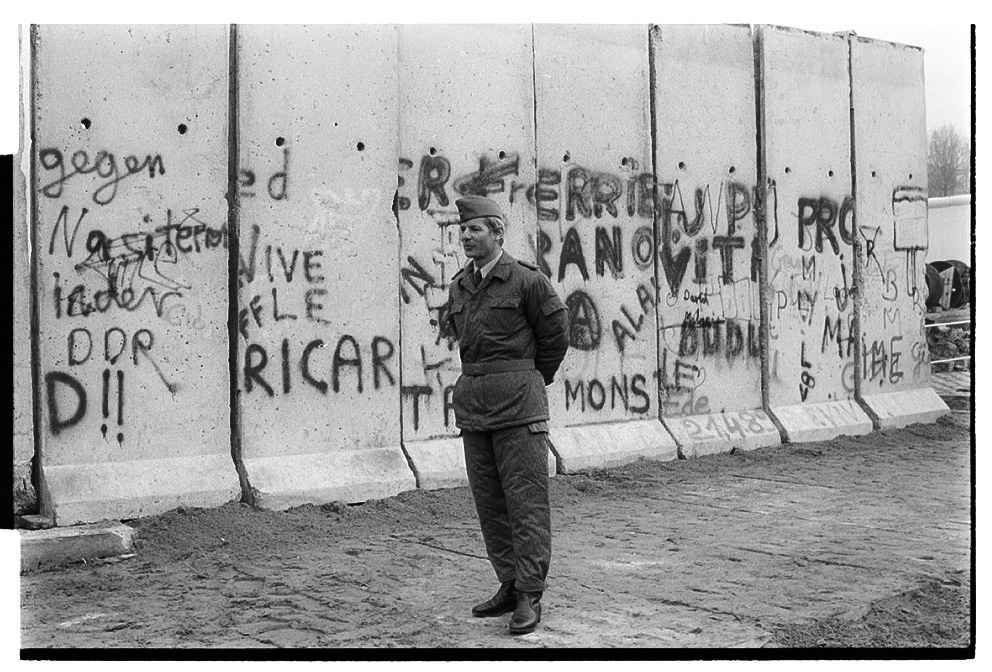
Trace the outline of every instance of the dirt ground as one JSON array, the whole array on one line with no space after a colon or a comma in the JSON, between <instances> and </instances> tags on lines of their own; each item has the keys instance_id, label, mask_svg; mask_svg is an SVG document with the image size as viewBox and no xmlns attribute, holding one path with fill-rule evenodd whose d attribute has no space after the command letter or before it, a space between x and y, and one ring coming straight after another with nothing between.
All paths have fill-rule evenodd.
<instances>
[{"instance_id":1,"label":"dirt ground","mask_svg":"<svg viewBox=\"0 0 992 672\"><path fill-rule=\"evenodd\" d=\"M495 589L468 488L411 492L358 506L329 504L272 512L234 503L214 509L183 508L127 523L138 530L138 551L133 557L84 563L21 576L21 647L456 647L967 647L971 641L971 488L970 411L957 402L955 412L936 423L823 442L665 462L642 461L625 467L552 478L551 492L555 547L541 626L533 634L512 638L507 632L508 617L474 620L468 610Z\"/></svg>"}]
</instances>

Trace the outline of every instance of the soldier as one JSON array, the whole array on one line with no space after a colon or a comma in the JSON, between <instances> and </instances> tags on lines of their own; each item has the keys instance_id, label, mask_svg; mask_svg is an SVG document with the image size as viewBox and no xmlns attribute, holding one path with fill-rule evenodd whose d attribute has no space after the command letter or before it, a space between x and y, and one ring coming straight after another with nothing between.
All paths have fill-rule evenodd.
<instances>
[{"instance_id":1,"label":"soldier","mask_svg":"<svg viewBox=\"0 0 992 672\"><path fill-rule=\"evenodd\" d=\"M469 262L452 278L446 316L459 341L462 371L452 394L456 425L462 432L467 472L490 562L501 584L494 597L473 607L473 616L488 617L515 611L509 625L510 634L531 633L540 621L541 603L551 552L547 459L549 454L547 385L551 384L568 348L568 315L548 279L532 264L514 259L503 250L504 218L495 202L477 195L456 200L460 218L460 240Z\"/></svg>"}]
</instances>

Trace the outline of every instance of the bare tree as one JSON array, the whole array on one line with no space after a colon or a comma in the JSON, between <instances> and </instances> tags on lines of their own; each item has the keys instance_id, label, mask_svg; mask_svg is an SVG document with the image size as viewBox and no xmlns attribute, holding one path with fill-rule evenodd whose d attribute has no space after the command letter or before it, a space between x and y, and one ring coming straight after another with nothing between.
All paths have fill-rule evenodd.
<instances>
[{"instance_id":1,"label":"bare tree","mask_svg":"<svg viewBox=\"0 0 992 672\"><path fill-rule=\"evenodd\" d=\"M967 143L952 125L947 124L933 131L930 135L928 157L928 191L930 197L949 196L969 192L970 147Z\"/></svg>"}]
</instances>

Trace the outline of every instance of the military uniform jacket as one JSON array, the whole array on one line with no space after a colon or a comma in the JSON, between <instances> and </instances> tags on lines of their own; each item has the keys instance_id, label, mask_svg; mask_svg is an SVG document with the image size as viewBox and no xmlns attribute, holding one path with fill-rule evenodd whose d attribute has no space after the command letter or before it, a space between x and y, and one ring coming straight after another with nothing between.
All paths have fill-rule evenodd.
<instances>
[{"instance_id":1,"label":"military uniform jacket","mask_svg":"<svg viewBox=\"0 0 992 672\"><path fill-rule=\"evenodd\" d=\"M548 279L534 265L516 260L504 251L500 259L477 288L472 277L473 264L469 264L455 275L450 284L446 318L459 342L462 371L453 391L453 406L457 428L472 431L489 431L549 420L546 386L552 382L568 348L568 314Z\"/></svg>"}]
</instances>

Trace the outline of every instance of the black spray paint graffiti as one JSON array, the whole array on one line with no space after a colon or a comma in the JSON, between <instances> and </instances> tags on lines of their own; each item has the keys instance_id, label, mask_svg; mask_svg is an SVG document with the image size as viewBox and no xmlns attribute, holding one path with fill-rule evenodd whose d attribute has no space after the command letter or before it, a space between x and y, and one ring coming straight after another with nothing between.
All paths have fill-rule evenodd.
<instances>
[{"instance_id":1,"label":"black spray paint graffiti","mask_svg":"<svg viewBox=\"0 0 992 672\"><path fill-rule=\"evenodd\" d=\"M282 169L272 174L266 182L267 194L273 200L289 200L289 194L288 188L289 182L289 148L284 146L282 156ZM239 195L243 197L254 197L257 179L255 170L243 168L239 172Z\"/></svg>"},{"instance_id":2,"label":"black spray paint graffiti","mask_svg":"<svg viewBox=\"0 0 992 672\"><path fill-rule=\"evenodd\" d=\"M305 320L323 325L331 324L324 314L324 298L329 294L323 284L327 278L323 275L323 250L318 249L304 250L293 248L287 250L279 246L266 245L262 257L265 273L264 277L272 286L263 301L262 294L254 294L246 306L239 309L238 327L242 337L248 340L251 321L258 327L262 327L269 313L274 324L286 320L295 321L302 315ZM258 255L260 227L256 224L252 229L248 252L248 261L241 257L239 267L239 283L242 288L255 280L259 270ZM277 282L290 287L302 277L307 286L299 301L298 292L280 293L280 287L274 286ZM269 307L264 306L270 295L271 303Z\"/></svg>"},{"instance_id":3,"label":"black spray paint graffiti","mask_svg":"<svg viewBox=\"0 0 992 672\"><path fill-rule=\"evenodd\" d=\"M71 368L80 367L91 362L95 363L94 350L101 347L103 366L100 378L102 422L101 433L106 441L109 426L116 419L118 444L122 444L124 439L123 428L125 417L125 375L123 370L110 368L117 366L122 357L138 366L140 356L150 363L168 391L174 395L179 389L179 385L168 380L159 365L151 355L155 340L153 332L146 328L139 329L130 336L117 326L104 329L102 341L95 341L91 331L85 327L78 327L70 331L67 340L67 361ZM50 430L56 435L79 424L86 416L88 397L86 387L76 374L54 371L46 374L46 392ZM72 397L73 408L71 412L59 399L67 396Z\"/></svg>"},{"instance_id":4,"label":"black spray paint graffiti","mask_svg":"<svg viewBox=\"0 0 992 672\"><path fill-rule=\"evenodd\" d=\"M443 338L446 343L446 347L449 351L454 349L456 339L447 319L447 303L445 294L448 284L444 278L437 278L413 257L407 256L407 266L402 267L400 271L403 283L400 288L401 299L406 304L410 303L411 297L407 289L408 284L427 304L427 309L430 316L430 324L437 329L437 336L434 343L439 346Z\"/></svg>"},{"instance_id":5,"label":"black spray paint graffiti","mask_svg":"<svg viewBox=\"0 0 992 672\"><path fill-rule=\"evenodd\" d=\"M676 296L680 293L689 264L695 251L694 282L698 284L705 283L708 277L708 253L711 248L720 254L720 277L725 285L735 283L734 256L736 250L743 250L748 246L744 236L738 232L738 224L760 206L758 189L731 181L718 185L716 206L714 206L710 186L695 189L693 208L687 209L679 182L659 184L658 201L660 229L659 258L671 295ZM750 248L750 277L752 282L757 282L760 253L759 241L752 230ZM683 236L694 238L693 247L681 243ZM721 220L725 220L725 234L720 234ZM699 237L705 228L708 237Z\"/></svg>"},{"instance_id":6,"label":"black spray paint graffiti","mask_svg":"<svg viewBox=\"0 0 992 672\"><path fill-rule=\"evenodd\" d=\"M53 273L55 284L53 294L56 318L82 316L106 312L115 306L128 312L134 312L149 298L158 316L162 316L166 299L182 296L182 290L190 287L167 272L166 265L175 266L181 256L229 246L226 224L215 229L198 218L199 209L183 210L182 217L175 220L171 209L166 212L166 224L149 231L125 234L111 239L102 230L94 229L87 234L85 245L88 256L74 267L77 273L88 272L99 278L95 288L82 283L63 288L61 274ZM62 229L65 255L72 259L79 227L87 212L84 208L70 235L68 210L63 208L53 228L48 253L54 255L58 230ZM145 215L142 222L148 226L152 221L150 215Z\"/></svg>"},{"instance_id":7,"label":"black spray paint graffiti","mask_svg":"<svg viewBox=\"0 0 992 672\"><path fill-rule=\"evenodd\" d=\"M538 168L536 184L512 178L520 176L520 156L514 152L501 152L498 160L481 157L478 170L453 179L451 164L446 157L433 153L422 156L417 172L417 205L421 211L429 210L434 202L445 208L453 201L448 192L449 182L456 195L490 195L507 193L510 205L519 201L521 192L529 204L536 208L539 221L557 222L562 215L557 205L561 199L562 171L551 168ZM628 216L652 217L654 212L653 191L653 176L649 173L635 173L625 177L607 172L589 170L574 164L566 171L564 189L565 221L574 221L580 217L619 217L621 205L625 203ZM398 194L395 203L397 212L411 207L410 198ZM401 173L414 168L413 161L401 157L399 167ZM397 183L401 189L406 185L406 178L401 174ZM625 160L631 169L636 171L636 161ZM628 197L621 201L625 187Z\"/></svg>"},{"instance_id":8,"label":"black spray paint graffiti","mask_svg":"<svg viewBox=\"0 0 992 672\"><path fill-rule=\"evenodd\" d=\"M420 426L421 408L421 400L433 397L434 391L429 385L411 385L401 387L401 398L411 400L412 408L412 419L414 431L418 431ZM449 428L453 419L453 384L443 387L442 397L443 401L442 408L444 427Z\"/></svg>"},{"instance_id":9,"label":"black spray paint graffiti","mask_svg":"<svg viewBox=\"0 0 992 672\"><path fill-rule=\"evenodd\" d=\"M62 197L66 182L79 175L95 174L104 181L92 194L92 201L99 205L106 205L113 201L118 191L118 185L122 180L147 172L149 179L165 174L165 167L161 155L147 155L142 159L135 155L124 156L123 173L113 153L103 150L98 151L92 158L86 150L78 150L72 154L67 168L62 151L56 148L44 148L39 151L39 161L42 168L47 171L57 171L55 179L43 186L40 190L43 195L49 198L57 199Z\"/></svg>"},{"instance_id":10,"label":"black spray paint graffiti","mask_svg":"<svg viewBox=\"0 0 992 672\"><path fill-rule=\"evenodd\" d=\"M58 371L50 371L45 377L49 430L56 436L80 423L86 417L88 400L86 388L74 375ZM100 429L105 442L107 438L108 424L112 422L110 402L112 383L111 369L103 369L102 374L102 423ZM116 418L118 429L116 439L119 445L123 445L124 437L122 427L124 420L124 372L118 369L116 373ZM68 396L73 397L74 407L70 414L59 399Z\"/></svg>"},{"instance_id":11,"label":"black spray paint graffiti","mask_svg":"<svg viewBox=\"0 0 992 672\"><path fill-rule=\"evenodd\" d=\"M620 407L625 411L637 414L645 414L650 408L650 397L645 387L647 380L643 374L635 374L629 377L625 374L619 377L613 376L605 383L597 378L574 381L566 379L564 385L566 411L576 409L584 413L588 409L597 412L603 410L609 403L609 409L614 410Z\"/></svg>"},{"instance_id":12,"label":"black spray paint graffiti","mask_svg":"<svg viewBox=\"0 0 992 672\"><path fill-rule=\"evenodd\" d=\"M620 374L608 378L571 379L565 378L563 387L565 410L574 413L599 412L607 408L632 413L646 417L652 412L652 396L648 388L648 377L642 374ZM676 416L710 413L708 397L698 392L707 375L703 366L684 361L662 350L661 368L652 371L653 390L661 401L659 411L662 416Z\"/></svg>"},{"instance_id":13,"label":"black spray paint graffiti","mask_svg":"<svg viewBox=\"0 0 992 672\"><path fill-rule=\"evenodd\" d=\"M314 374L315 368L327 370L327 366L317 368L310 362L316 351L324 349L326 345L322 339L313 339L303 348L295 367L304 383L324 395L330 391L340 393L347 380L352 379L354 388L360 395L366 388L366 359L357 340L352 335L342 335L335 346L329 369L330 383ZM257 386L270 397L275 396L275 388L262 376L269 361L269 355L264 345L250 342L244 350L243 373L244 391L251 394ZM379 390L385 382L394 387L396 379L388 364L395 353L395 346L387 337L377 336L371 340L371 381L374 389ZM292 390L294 356L288 339L283 339L280 348L280 378L282 394L289 394Z\"/></svg>"},{"instance_id":14,"label":"black spray paint graffiti","mask_svg":"<svg viewBox=\"0 0 992 672\"><path fill-rule=\"evenodd\" d=\"M848 247L855 243L855 202L853 197L847 196L839 205L835 200L825 196L817 198L798 198L798 245L801 250L808 251L815 248L817 253L823 252L823 244L825 239L836 256L841 254L838 236Z\"/></svg>"}]
</instances>

